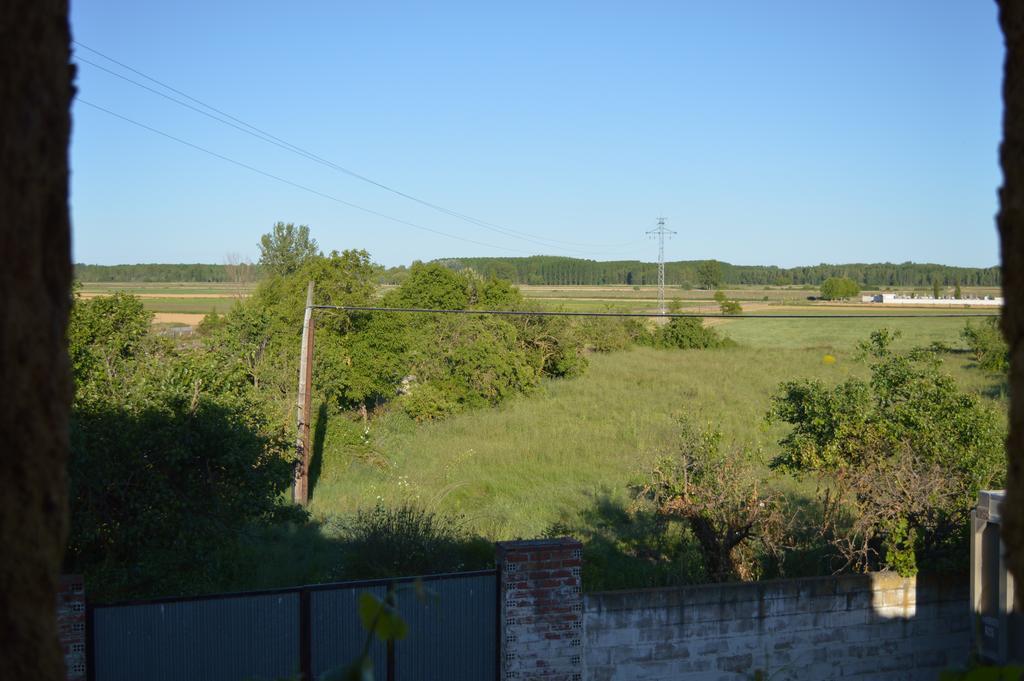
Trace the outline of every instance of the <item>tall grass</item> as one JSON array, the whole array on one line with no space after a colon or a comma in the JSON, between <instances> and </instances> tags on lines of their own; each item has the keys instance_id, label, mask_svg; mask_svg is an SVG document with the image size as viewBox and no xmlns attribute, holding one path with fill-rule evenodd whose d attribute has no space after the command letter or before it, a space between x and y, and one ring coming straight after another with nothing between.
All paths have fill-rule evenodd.
<instances>
[{"instance_id":1,"label":"tall grass","mask_svg":"<svg viewBox=\"0 0 1024 681\"><path fill-rule=\"evenodd\" d=\"M324 413L331 426L324 429L319 477L313 491L311 508L316 516L353 512L360 508L414 502L436 510L464 515L468 528L494 539L538 536L554 522L579 520L602 499L624 500L626 483L673 447L678 415L718 424L726 439L751 446L762 463L774 456L784 426L766 426L763 417L780 381L812 377L831 383L868 372L855 358L855 343L881 324L876 320L734 320L719 327L742 342L740 347L714 350L671 351L642 348L591 357L590 370L578 379L547 382L539 393L494 408L465 414L438 423L418 424L395 412L373 418L358 448L342 434L348 428L365 428L344 415ZM957 346L962 319L890 320L886 326L903 330L902 345L922 345L938 340ZM947 355L946 368L971 389L984 390L992 380L967 367L966 355ZM800 487L793 479L778 478L761 469L774 484L793 489Z\"/></svg>"}]
</instances>

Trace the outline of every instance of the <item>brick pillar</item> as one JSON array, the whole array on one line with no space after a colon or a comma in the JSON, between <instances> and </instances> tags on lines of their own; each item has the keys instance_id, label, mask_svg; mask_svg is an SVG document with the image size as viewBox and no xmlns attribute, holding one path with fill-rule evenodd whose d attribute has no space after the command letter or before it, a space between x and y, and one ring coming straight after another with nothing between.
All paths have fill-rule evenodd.
<instances>
[{"instance_id":1,"label":"brick pillar","mask_svg":"<svg viewBox=\"0 0 1024 681\"><path fill-rule=\"evenodd\" d=\"M86 677L86 611L85 594L83 577L75 575L63 575L60 579L60 587L57 603L57 615L59 639L64 657L67 681L84 681Z\"/></svg>"},{"instance_id":2,"label":"brick pillar","mask_svg":"<svg viewBox=\"0 0 1024 681\"><path fill-rule=\"evenodd\" d=\"M583 681L583 602L581 589L582 545L572 537L560 539L498 542L497 551L501 606L501 648L500 653L501 681Z\"/></svg>"}]
</instances>

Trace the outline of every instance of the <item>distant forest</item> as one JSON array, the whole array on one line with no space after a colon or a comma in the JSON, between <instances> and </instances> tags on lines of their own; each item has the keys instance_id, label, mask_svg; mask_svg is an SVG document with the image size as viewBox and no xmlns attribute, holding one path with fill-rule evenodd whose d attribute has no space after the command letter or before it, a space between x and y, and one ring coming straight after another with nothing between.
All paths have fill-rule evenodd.
<instances>
[{"instance_id":1,"label":"distant forest","mask_svg":"<svg viewBox=\"0 0 1024 681\"><path fill-rule=\"evenodd\" d=\"M1001 271L999 267L973 268L918 263L826 264L788 268L758 265L735 265L720 261L678 261L665 264L666 284L700 287L702 279L698 270L709 262L717 262L720 285L819 285L829 277L848 277L869 288L930 286L934 280L943 286L1001 286ZM493 276L520 284L551 285L649 285L657 284L657 264L637 261L598 261L552 256L532 256L520 258L453 258L436 261L454 270L471 269L486 277ZM111 266L75 264L75 277L83 283L200 282L237 282L238 266L215 264L144 264ZM384 283L401 283L409 271L405 266L380 271L380 280ZM261 279L259 265L250 265L245 280Z\"/></svg>"},{"instance_id":2,"label":"distant forest","mask_svg":"<svg viewBox=\"0 0 1024 681\"><path fill-rule=\"evenodd\" d=\"M253 278L260 278L260 267L255 265L193 264L132 264L108 266L76 263L74 267L75 278L82 283L139 283L154 282L158 283L193 282L229 282L238 280L233 275L232 268L247 268Z\"/></svg>"},{"instance_id":3,"label":"distant forest","mask_svg":"<svg viewBox=\"0 0 1024 681\"><path fill-rule=\"evenodd\" d=\"M1001 286L1001 271L999 267L977 268L956 267L934 264L901 263L851 264L826 264L788 268L758 265L735 265L721 261L717 261L721 285L819 285L830 277L848 277L867 287L899 287L930 286L934 280L943 286ZM637 261L601 261L549 256L534 256L519 258L455 258L438 261L453 269L470 268L487 277L494 276L521 284L556 285L648 285L657 283L657 264ZM699 269L710 261L679 261L665 263L665 284L699 286L702 279Z\"/></svg>"}]
</instances>

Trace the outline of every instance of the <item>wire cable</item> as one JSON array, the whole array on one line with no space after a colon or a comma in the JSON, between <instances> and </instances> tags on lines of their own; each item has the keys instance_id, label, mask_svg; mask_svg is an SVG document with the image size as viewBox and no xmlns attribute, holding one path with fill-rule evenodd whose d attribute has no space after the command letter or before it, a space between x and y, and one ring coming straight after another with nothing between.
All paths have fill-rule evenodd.
<instances>
[{"instance_id":1,"label":"wire cable","mask_svg":"<svg viewBox=\"0 0 1024 681\"><path fill-rule=\"evenodd\" d=\"M342 199L260 169L170 134L78 97L76 101L103 112L109 115L156 134L240 167L282 183L349 207L390 221L449 238L485 247L519 253L528 252L487 243L449 233L388 215Z\"/></svg>"},{"instance_id":2,"label":"wire cable","mask_svg":"<svg viewBox=\"0 0 1024 681\"><path fill-rule=\"evenodd\" d=\"M638 243L642 239L616 244L591 244L554 239L531 234L492 223L452 210L402 191L337 164L300 147L225 112L76 40L72 40L74 44L101 57L197 104L225 118L221 118L77 55L77 60L180 105L263 141L293 153L391 193L434 210L477 226L509 237L527 241L547 247L553 244L564 246L605 249L617 249ZM593 254L595 251L577 251Z\"/></svg>"},{"instance_id":3,"label":"wire cable","mask_svg":"<svg viewBox=\"0 0 1024 681\"><path fill-rule=\"evenodd\" d=\"M386 312L448 314L483 314L503 316L532 316L549 317L553 316L584 317L655 318L702 318L745 319L904 319L941 318L998 317L999 315L979 313L891 314L865 314L861 315L839 314L770 314L766 315L744 314L727 315L719 313L663 313L656 312L644 313L594 312L503 310L483 310L411 308L401 308L370 306L353 306L313 305L308 309L336 310L354 312Z\"/></svg>"}]
</instances>

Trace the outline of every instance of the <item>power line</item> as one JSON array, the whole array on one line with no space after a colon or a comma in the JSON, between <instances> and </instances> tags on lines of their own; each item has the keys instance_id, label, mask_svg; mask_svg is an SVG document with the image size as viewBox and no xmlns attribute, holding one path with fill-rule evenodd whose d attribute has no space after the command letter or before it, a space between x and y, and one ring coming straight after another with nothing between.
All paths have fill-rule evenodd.
<instances>
[{"instance_id":1,"label":"power line","mask_svg":"<svg viewBox=\"0 0 1024 681\"><path fill-rule=\"evenodd\" d=\"M548 317L552 316L585 317L649 318L653 317L682 318L770 319L906 319L997 317L1000 315L978 313L890 314L865 314L861 315L839 314L772 314L768 315L707 313L662 313L658 312L642 313L549 311L448 309L404 308L362 306L310 305L310 309L336 310L355 312L373 312L451 314L484 314L502 316L533 316Z\"/></svg>"},{"instance_id":2,"label":"power line","mask_svg":"<svg viewBox=\"0 0 1024 681\"><path fill-rule=\"evenodd\" d=\"M388 215L359 205L268 172L180 138L140 122L78 97L76 101L149 131L222 160L277 181L352 208L390 221L449 238L485 247L519 253L528 252L487 243L456 235Z\"/></svg>"},{"instance_id":3,"label":"power line","mask_svg":"<svg viewBox=\"0 0 1024 681\"><path fill-rule=\"evenodd\" d=\"M105 59L224 117L220 118L89 60L76 56L78 61L102 70L107 73L249 135L386 191L434 210L477 226L510 237L535 243L547 247L551 244L589 248L620 248L637 242L636 240L619 244L591 244L567 241L534 235L495 224L452 210L402 191L349 169L293 144L165 83L76 40L72 40L75 44ZM581 252L594 254L593 250Z\"/></svg>"}]
</instances>

